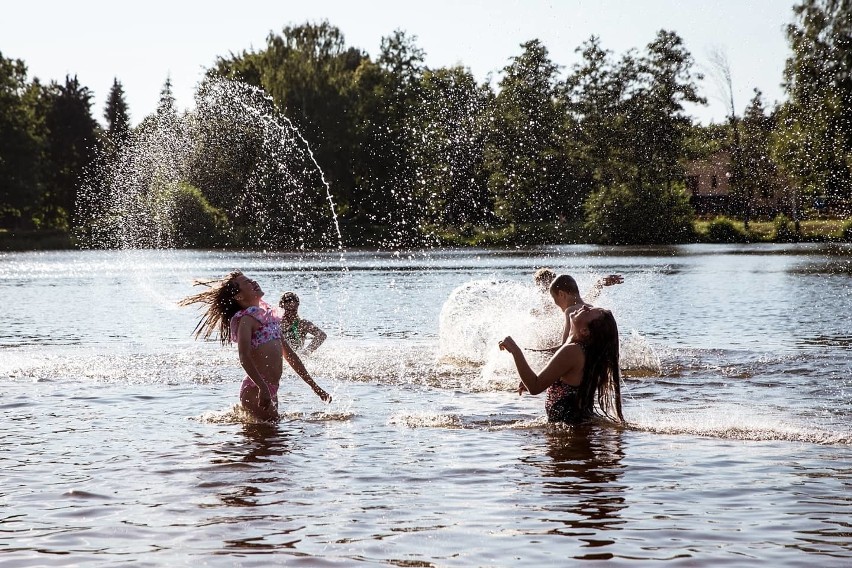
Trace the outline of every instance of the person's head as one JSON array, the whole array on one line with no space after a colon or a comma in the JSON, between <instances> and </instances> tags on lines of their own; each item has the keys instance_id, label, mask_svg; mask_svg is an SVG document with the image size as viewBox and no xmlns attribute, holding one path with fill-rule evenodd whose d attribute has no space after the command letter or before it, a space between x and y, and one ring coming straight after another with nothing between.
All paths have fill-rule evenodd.
<instances>
[{"instance_id":1,"label":"person's head","mask_svg":"<svg viewBox=\"0 0 852 568\"><path fill-rule=\"evenodd\" d=\"M279 302L279 306L287 313L292 313L294 314L298 312L299 304L300 303L298 295L295 292L289 291L284 293L281 297Z\"/></svg>"},{"instance_id":2,"label":"person's head","mask_svg":"<svg viewBox=\"0 0 852 568\"><path fill-rule=\"evenodd\" d=\"M198 303L208 305L195 330L195 336L207 338L218 330L220 339L224 344L230 340L230 320L239 310L254 304L263 295L263 291L256 282L248 278L239 271L233 271L220 280L206 281L197 281L196 285L207 286L207 290L183 299L179 303L182 307Z\"/></svg>"},{"instance_id":3,"label":"person's head","mask_svg":"<svg viewBox=\"0 0 852 568\"><path fill-rule=\"evenodd\" d=\"M583 306L571 315L572 335L584 346L585 360L583 380L579 388L581 408L591 411L594 406L596 392L599 407L605 416L623 421L620 390L619 341L617 324L611 312L602 308Z\"/></svg>"},{"instance_id":4,"label":"person's head","mask_svg":"<svg viewBox=\"0 0 852 568\"><path fill-rule=\"evenodd\" d=\"M555 272L549 268L540 268L534 273L533 278L536 286L544 292L549 290L551 284L556 277Z\"/></svg>"},{"instance_id":5,"label":"person's head","mask_svg":"<svg viewBox=\"0 0 852 568\"><path fill-rule=\"evenodd\" d=\"M264 292L258 283L242 274L239 274L231 280L231 286L235 286L237 291L232 298L239 304L241 308L246 308L253 305L257 305L257 301L261 299L264 294Z\"/></svg>"},{"instance_id":6,"label":"person's head","mask_svg":"<svg viewBox=\"0 0 852 568\"><path fill-rule=\"evenodd\" d=\"M564 310L575 303L579 298L579 289L575 280L571 276L563 274L555 277L549 288L549 292L555 303L559 308Z\"/></svg>"}]
</instances>

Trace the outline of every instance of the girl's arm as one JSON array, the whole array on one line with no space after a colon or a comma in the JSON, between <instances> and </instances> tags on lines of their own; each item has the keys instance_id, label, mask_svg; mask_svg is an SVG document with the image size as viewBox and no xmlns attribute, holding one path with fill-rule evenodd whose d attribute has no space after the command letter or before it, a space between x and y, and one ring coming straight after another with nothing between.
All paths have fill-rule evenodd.
<instances>
[{"instance_id":1,"label":"girl's arm","mask_svg":"<svg viewBox=\"0 0 852 568\"><path fill-rule=\"evenodd\" d=\"M240 362L248 376L255 384L259 390L259 405L263 410L274 405L266 382L261 375L251 357L251 338L254 331L259 324L253 317L244 317L239 321L237 343Z\"/></svg>"},{"instance_id":2,"label":"girl's arm","mask_svg":"<svg viewBox=\"0 0 852 568\"><path fill-rule=\"evenodd\" d=\"M332 398L329 394L316 384L307 371L299 357L286 341L282 339L282 349L283 357L291 367L302 379L305 383L309 385L316 394L325 402L331 402Z\"/></svg>"},{"instance_id":3,"label":"girl's arm","mask_svg":"<svg viewBox=\"0 0 852 568\"><path fill-rule=\"evenodd\" d=\"M623 283L623 276L617 274L613 274L599 279L595 283L592 288L584 297L585 301L588 303L593 303L597 299L601 292L603 287L610 286Z\"/></svg>"},{"instance_id":4,"label":"girl's arm","mask_svg":"<svg viewBox=\"0 0 852 568\"><path fill-rule=\"evenodd\" d=\"M317 349L327 338L327 334L310 321L302 319L300 323L299 327L303 337L310 335L311 337L311 342L302 350L304 355L308 355Z\"/></svg>"},{"instance_id":5,"label":"girl's arm","mask_svg":"<svg viewBox=\"0 0 852 568\"><path fill-rule=\"evenodd\" d=\"M578 361L578 355L582 358L582 350L578 345L572 344L563 345L550 360L542 371L537 373L532 369L526 360L522 350L510 336L499 343L501 349L506 350L513 356L521 381L528 391L533 395L541 393L554 383L559 378L572 373L578 363L582 366L582 361Z\"/></svg>"},{"instance_id":6,"label":"girl's arm","mask_svg":"<svg viewBox=\"0 0 852 568\"><path fill-rule=\"evenodd\" d=\"M565 320L563 328L562 340L560 345L564 345L571 332L571 324L570 317L569 308L564 311L564 316Z\"/></svg>"}]
</instances>

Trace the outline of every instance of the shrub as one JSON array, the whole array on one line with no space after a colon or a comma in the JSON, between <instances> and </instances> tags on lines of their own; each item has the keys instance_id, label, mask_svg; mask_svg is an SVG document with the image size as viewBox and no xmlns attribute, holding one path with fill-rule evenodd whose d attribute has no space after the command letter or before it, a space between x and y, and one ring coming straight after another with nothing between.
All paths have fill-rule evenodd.
<instances>
[{"instance_id":1,"label":"shrub","mask_svg":"<svg viewBox=\"0 0 852 568\"><path fill-rule=\"evenodd\" d=\"M707 241L718 243L742 243L748 241L747 235L736 225L734 221L724 216L714 218L708 225L706 232Z\"/></svg>"},{"instance_id":2,"label":"shrub","mask_svg":"<svg viewBox=\"0 0 852 568\"><path fill-rule=\"evenodd\" d=\"M640 192L625 184L602 188L591 194L584 204L586 215L585 227L593 241L603 244L665 244L687 242L694 238L693 218L694 213L680 186L669 189L659 186L645 187Z\"/></svg>"},{"instance_id":3,"label":"shrub","mask_svg":"<svg viewBox=\"0 0 852 568\"><path fill-rule=\"evenodd\" d=\"M797 240L794 224L790 218L783 214L779 214L773 221L774 229L773 240L777 242L793 242Z\"/></svg>"},{"instance_id":4,"label":"shrub","mask_svg":"<svg viewBox=\"0 0 852 568\"><path fill-rule=\"evenodd\" d=\"M841 237L843 241L852 242L852 219L849 219L844 225L841 232Z\"/></svg>"},{"instance_id":5,"label":"shrub","mask_svg":"<svg viewBox=\"0 0 852 568\"><path fill-rule=\"evenodd\" d=\"M228 220L225 214L211 205L198 188L186 183L179 183L170 196L173 200L172 209L172 238L175 246L193 248L206 248L220 246L224 243Z\"/></svg>"}]
</instances>

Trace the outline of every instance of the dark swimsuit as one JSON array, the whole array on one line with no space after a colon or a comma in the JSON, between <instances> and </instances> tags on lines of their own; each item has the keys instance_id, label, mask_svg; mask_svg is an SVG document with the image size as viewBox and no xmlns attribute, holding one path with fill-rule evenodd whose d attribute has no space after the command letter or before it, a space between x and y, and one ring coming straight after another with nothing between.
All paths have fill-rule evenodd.
<instances>
[{"instance_id":1,"label":"dark swimsuit","mask_svg":"<svg viewBox=\"0 0 852 568\"><path fill-rule=\"evenodd\" d=\"M304 338L300 335L298 330L301 319L297 317L288 328L282 323L282 332L285 340L287 341L294 351L298 351L302 346L304 342Z\"/></svg>"},{"instance_id":2,"label":"dark swimsuit","mask_svg":"<svg viewBox=\"0 0 852 568\"><path fill-rule=\"evenodd\" d=\"M558 422L574 424L584 421L592 417L591 413L581 411L579 407L579 401L578 388L564 383L558 378L547 390L547 395L545 406L549 422L553 423Z\"/></svg>"}]
</instances>

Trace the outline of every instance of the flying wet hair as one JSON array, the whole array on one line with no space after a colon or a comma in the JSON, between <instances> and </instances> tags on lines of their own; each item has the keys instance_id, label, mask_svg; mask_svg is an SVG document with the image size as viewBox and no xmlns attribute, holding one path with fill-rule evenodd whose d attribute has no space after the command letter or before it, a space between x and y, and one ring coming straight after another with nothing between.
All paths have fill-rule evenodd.
<instances>
[{"instance_id":1,"label":"flying wet hair","mask_svg":"<svg viewBox=\"0 0 852 568\"><path fill-rule=\"evenodd\" d=\"M615 421L624 422L620 388L621 378L619 364L619 341L617 324L610 310L602 310L602 315L588 322L589 335L582 343L584 348L585 358L582 381L578 388L578 403L580 411L586 414L593 414L596 400L598 408L605 417Z\"/></svg>"},{"instance_id":2,"label":"flying wet hair","mask_svg":"<svg viewBox=\"0 0 852 568\"><path fill-rule=\"evenodd\" d=\"M534 273L533 277L535 284L545 290L549 289L549 288L556 276L556 273L552 269L544 267L539 269Z\"/></svg>"},{"instance_id":3,"label":"flying wet hair","mask_svg":"<svg viewBox=\"0 0 852 568\"><path fill-rule=\"evenodd\" d=\"M204 281L200 280L195 281L194 285L207 287L207 290L180 300L179 305L183 307L195 304L208 305L194 331L195 338L202 337L206 340L218 330L220 343L226 344L231 340L230 325L230 319L241 307L234 297L240 292L235 280L244 274L240 271L234 271L221 279Z\"/></svg>"},{"instance_id":4,"label":"flying wet hair","mask_svg":"<svg viewBox=\"0 0 852 568\"><path fill-rule=\"evenodd\" d=\"M560 291L579 296L579 289L577 284L573 277L563 274L556 277L550 285L549 289L551 292Z\"/></svg>"}]
</instances>

